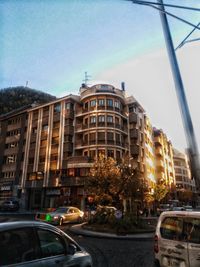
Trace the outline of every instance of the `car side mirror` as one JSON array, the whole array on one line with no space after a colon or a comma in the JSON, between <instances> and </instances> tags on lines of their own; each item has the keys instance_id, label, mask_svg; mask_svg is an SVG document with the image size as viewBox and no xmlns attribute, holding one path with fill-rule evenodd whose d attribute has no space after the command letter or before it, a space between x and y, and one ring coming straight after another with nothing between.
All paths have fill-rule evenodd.
<instances>
[{"instance_id":1,"label":"car side mirror","mask_svg":"<svg viewBox=\"0 0 200 267\"><path fill-rule=\"evenodd\" d=\"M69 254L72 255L73 255L77 252L77 248L76 245L71 243L70 245L69 243L68 251L69 249Z\"/></svg>"}]
</instances>

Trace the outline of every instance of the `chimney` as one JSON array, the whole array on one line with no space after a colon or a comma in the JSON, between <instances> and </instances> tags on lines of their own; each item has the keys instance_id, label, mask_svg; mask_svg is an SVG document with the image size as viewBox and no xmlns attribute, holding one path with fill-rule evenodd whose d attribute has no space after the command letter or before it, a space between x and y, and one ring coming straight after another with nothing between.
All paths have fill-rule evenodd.
<instances>
[{"instance_id":1,"label":"chimney","mask_svg":"<svg viewBox=\"0 0 200 267\"><path fill-rule=\"evenodd\" d=\"M121 82L121 90L124 91L125 91L125 82Z\"/></svg>"}]
</instances>

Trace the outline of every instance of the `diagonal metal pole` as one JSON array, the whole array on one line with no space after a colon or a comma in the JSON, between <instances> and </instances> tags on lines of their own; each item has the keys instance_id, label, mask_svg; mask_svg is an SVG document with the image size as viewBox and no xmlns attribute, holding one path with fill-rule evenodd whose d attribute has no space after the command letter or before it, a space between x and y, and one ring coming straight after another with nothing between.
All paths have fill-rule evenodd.
<instances>
[{"instance_id":1,"label":"diagonal metal pole","mask_svg":"<svg viewBox=\"0 0 200 267\"><path fill-rule=\"evenodd\" d=\"M162 5L161 6L162 11L160 11L160 16L162 24L166 45L171 66L174 81L178 100L179 101L179 105L181 112L187 141L188 145L188 150L191 163L192 174L195 180L197 188L199 188L200 190L200 171L199 156L197 144L194 131L189 109L186 97L182 80L177 60L172 39L168 22L163 3L163 0L157 0L157 2Z\"/></svg>"}]
</instances>

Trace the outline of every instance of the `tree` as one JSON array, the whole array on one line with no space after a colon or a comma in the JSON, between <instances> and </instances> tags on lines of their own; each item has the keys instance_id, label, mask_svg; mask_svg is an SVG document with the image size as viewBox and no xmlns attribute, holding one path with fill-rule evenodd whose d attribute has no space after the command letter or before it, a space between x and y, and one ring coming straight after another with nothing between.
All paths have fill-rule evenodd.
<instances>
[{"instance_id":1,"label":"tree","mask_svg":"<svg viewBox=\"0 0 200 267\"><path fill-rule=\"evenodd\" d=\"M116 193L115 186L116 188L116 182L118 179L120 173L115 160L112 158L106 158L102 155L100 155L98 159L95 161L93 166L90 171L89 177L86 182L86 184L87 190L95 196L95 200L99 203L105 205L111 203L112 203L114 197Z\"/></svg>"},{"instance_id":2,"label":"tree","mask_svg":"<svg viewBox=\"0 0 200 267\"><path fill-rule=\"evenodd\" d=\"M161 182L157 182L154 187L153 193L147 192L145 194L145 200L147 203L151 203L154 202L154 206L155 210L157 209L161 201L166 197L169 192L169 190L166 186L165 183Z\"/></svg>"},{"instance_id":3,"label":"tree","mask_svg":"<svg viewBox=\"0 0 200 267\"><path fill-rule=\"evenodd\" d=\"M113 203L117 206L120 206L122 198L135 198L139 195L142 181L137 174L136 170L128 163L130 162L128 158L126 158L119 164L112 158L106 158L101 154L98 159L95 161L94 165L91 169L89 177L86 183L87 190L91 193L95 195L95 200L99 203L104 205L106 204Z\"/></svg>"}]
</instances>

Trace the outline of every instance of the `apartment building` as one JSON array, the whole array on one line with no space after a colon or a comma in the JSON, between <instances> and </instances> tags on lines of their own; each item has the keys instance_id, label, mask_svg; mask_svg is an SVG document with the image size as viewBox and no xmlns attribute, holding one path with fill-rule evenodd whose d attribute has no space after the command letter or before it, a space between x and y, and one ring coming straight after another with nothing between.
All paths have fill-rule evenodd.
<instances>
[{"instance_id":1,"label":"apartment building","mask_svg":"<svg viewBox=\"0 0 200 267\"><path fill-rule=\"evenodd\" d=\"M176 185L177 192L180 191L184 190L186 191L190 191L194 193L196 192L195 182L192 178L191 180L191 175L188 158L186 154L181 152L174 148L173 151L173 156L175 173Z\"/></svg>"},{"instance_id":2,"label":"apartment building","mask_svg":"<svg viewBox=\"0 0 200 267\"><path fill-rule=\"evenodd\" d=\"M154 141L153 136L153 128L151 124L150 119L145 115L144 131L145 149L144 153L145 155L145 176L147 183L148 181L149 189L152 191L155 185L156 181L156 176L155 157Z\"/></svg>"},{"instance_id":3,"label":"apartment building","mask_svg":"<svg viewBox=\"0 0 200 267\"><path fill-rule=\"evenodd\" d=\"M171 142L168 139L166 135L163 131L159 129L153 128L154 143L155 151L155 155L156 175L157 181L161 181L165 183L167 187L172 188L176 184L174 167L173 158L173 150Z\"/></svg>"},{"instance_id":4,"label":"apartment building","mask_svg":"<svg viewBox=\"0 0 200 267\"><path fill-rule=\"evenodd\" d=\"M29 107L21 108L12 112L10 112L2 116L0 120L0 201L1 201L10 197L17 197L21 192L21 185L20 187L22 172L22 165L24 158L24 146L26 138L27 122L28 114L27 110Z\"/></svg>"},{"instance_id":5,"label":"apartment building","mask_svg":"<svg viewBox=\"0 0 200 267\"><path fill-rule=\"evenodd\" d=\"M134 97L127 97L123 86L120 90L109 84L97 84L90 87L84 84L80 88L79 95L69 95L46 104L28 107L27 109L13 112L0 117L0 196L2 200L12 196L20 196L21 203L25 208L34 209L45 207L53 207L64 204L73 204L83 208L87 194L84 189L84 184L94 160L101 153L108 157L114 157L117 161L127 155L131 158L131 162L142 178L149 177L146 170L145 157L146 146L145 127L146 120L145 111Z\"/></svg>"}]
</instances>

